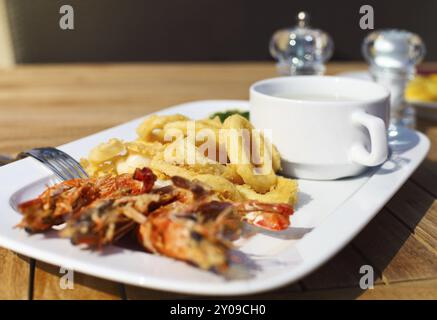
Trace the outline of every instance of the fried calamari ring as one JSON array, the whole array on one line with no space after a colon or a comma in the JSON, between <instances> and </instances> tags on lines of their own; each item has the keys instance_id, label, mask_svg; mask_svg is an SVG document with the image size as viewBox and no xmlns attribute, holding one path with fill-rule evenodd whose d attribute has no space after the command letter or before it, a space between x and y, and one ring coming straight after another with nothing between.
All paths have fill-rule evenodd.
<instances>
[{"instance_id":1,"label":"fried calamari ring","mask_svg":"<svg viewBox=\"0 0 437 320\"><path fill-rule=\"evenodd\" d=\"M146 142L142 141L124 142L121 140L114 138L105 143L101 143L90 151L88 159L81 159L81 163L84 168L90 177L98 177L106 175L115 175L125 173L133 173L136 168L146 167L152 158L163 150L163 145L158 142Z\"/></svg>"},{"instance_id":2,"label":"fried calamari ring","mask_svg":"<svg viewBox=\"0 0 437 320\"><path fill-rule=\"evenodd\" d=\"M204 129L218 129L222 128L222 126L221 122L213 119L190 120L186 120L174 121L166 124L164 127L164 130L174 129L178 129L182 131L186 137L187 131L190 126L195 127L196 131L196 133L201 130Z\"/></svg>"},{"instance_id":3,"label":"fried calamari ring","mask_svg":"<svg viewBox=\"0 0 437 320\"><path fill-rule=\"evenodd\" d=\"M118 156L122 155L126 153L126 149L122 141L118 139L112 138L107 142L101 143L92 149L89 154L88 160L93 164L99 164L110 160Z\"/></svg>"},{"instance_id":4,"label":"fried calamari ring","mask_svg":"<svg viewBox=\"0 0 437 320\"><path fill-rule=\"evenodd\" d=\"M164 146L158 142L146 142L137 140L132 142L125 143L125 145L127 152L126 156L116 161L114 160L117 174L129 173L133 173L137 167L138 168L148 167L150 162L152 158L162 151Z\"/></svg>"},{"instance_id":5,"label":"fried calamari ring","mask_svg":"<svg viewBox=\"0 0 437 320\"><path fill-rule=\"evenodd\" d=\"M141 168L148 167L150 163L151 159L140 154L130 154L126 157L123 157L123 158L117 161L115 161L115 165L116 171L118 175L128 173L132 174L133 173L134 173L137 168Z\"/></svg>"},{"instance_id":6,"label":"fried calamari ring","mask_svg":"<svg viewBox=\"0 0 437 320\"><path fill-rule=\"evenodd\" d=\"M164 147L164 145L159 142L147 142L139 140L134 141L125 143L125 146L128 152L129 153L133 153L142 155L151 159L152 158L159 153L163 151Z\"/></svg>"},{"instance_id":7,"label":"fried calamari ring","mask_svg":"<svg viewBox=\"0 0 437 320\"><path fill-rule=\"evenodd\" d=\"M225 166L221 165L217 163L218 164L201 164L185 165L181 167L184 168L191 172L193 175L202 174L209 174L221 176L225 171Z\"/></svg>"},{"instance_id":8,"label":"fried calamari ring","mask_svg":"<svg viewBox=\"0 0 437 320\"><path fill-rule=\"evenodd\" d=\"M188 118L180 114L173 115L162 116L156 115L152 115L146 118L141 125L137 128L137 132L139 139L148 142L158 141L164 144L164 131L163 129L165 125L172 122L185 120L189 120Z\"/></svg>"},{"instance_id":9,"label":"fried calamari ring","mask_svg":"<svg viewBox=\"0 0 437 320\"><path fill-rule=\"evenodd\" d=\"M115 165L115 164L112 160L98 164L93 164L86 159L81 159L80 163L90 177L102 177L107 175L111 175L112 176L117 175L117 171ZM118 158L121 159L122 157Z\"/></svg>"},{"instance_id":10,"label":"fried calamari ring","mask_svg":"<svg viewBox=\"0 0 437 320\"><path fill-rule=\"evenodd\" d=\"M160 155L160 159L172 164L184 166L193 166L194 168L198 166L206 166L208 165L216 168L215 173L221 174L224 170L223 166L218 162L207 157L201 149L199 148L187 138L180 138L164 146L163 151Z\"/></svg>"},{"instance_id":11,"label":"fried calamari ring","mask_svg":"<svg viewBox=\"0 0 437 320\"><path fill-rule=\"evenodd\" d=\"M237 173L241 176L245 183L251 186L256 192L263 193L267 192L276 184L277 178L272 167L272 159L270 150L264 147L265 143L264 138L259 132L255 132L253 127L247 119L239 115L232 115L225 120L223 127L228 130L226 139L227 153L231 163L237 165ZM254 166L253 161L255 156L262 157L261 162L264 166ZM252 143L256 143L257 139L259 143L256 147L256 154L252 154L250 149L253 149Z\"/></svg>"},{"instance_id":12,"label":"fried calamari ring","mask_svg":"<svg viewBox=\"0 0 437 320\"><path fill-rule=\"evenodd\" d=\"M219 120L207 119L202 120L187 120L171 122L165 125L163 131L165 137L177 137L175 138L187 137L191 135L193 143L198 147L202 148L205 155L215 160L218 160L218 153L220 146L220 130L223 126Z\"/></svg>"},{"instance_id":13,"label":"fried calamari ring","mask_svg":"<svg viewBox=\"0 0 437 320\"><path fill-rule=\"evenodd\" d=\"M254 191L250 186L246 185L237 185L236 187L242 196L249 200L256 200L261 202L270 203L286 203L293 206L297 203L298 197L298 186L297 181L278 176L277 185L272 188L272 190L264 194L260 194Z\"/></svg>"}]
</instances>

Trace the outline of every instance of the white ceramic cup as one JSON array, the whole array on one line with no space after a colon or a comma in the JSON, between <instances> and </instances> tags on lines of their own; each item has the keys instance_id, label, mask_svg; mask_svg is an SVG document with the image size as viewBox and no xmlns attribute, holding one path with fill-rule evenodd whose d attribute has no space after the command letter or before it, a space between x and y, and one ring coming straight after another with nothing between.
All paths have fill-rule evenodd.
<instances>
[{"instance_id":1,"label":"white ceramic cup","mask_svg":"<svg viewBox=\"0 0 437 320\"><path fill-rule=\"evenodd\" d=\"M328 180L357 175L364 171L367 167L378 166L386 160L388 155L387 134L387 127L389 119L389 92L383 87L375 83L353 79L325 76L296 76L275 78L259 81L250 87L250 113L251 121L256 128L271 130L273 142L277 147L281 155L284 175L307 179Z\"/></svg>"}]
</instances>

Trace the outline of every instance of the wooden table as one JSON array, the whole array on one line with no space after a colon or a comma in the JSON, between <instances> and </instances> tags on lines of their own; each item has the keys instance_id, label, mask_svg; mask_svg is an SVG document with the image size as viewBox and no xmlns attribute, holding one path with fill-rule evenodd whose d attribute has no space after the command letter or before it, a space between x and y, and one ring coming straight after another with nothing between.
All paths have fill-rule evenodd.
<instances>
[{"instance_id":1,"label":"wooden table","mask_svg":"<svg viewBox=\"0 0 437 320\"><path fill-rule=\"evenodd\" d=\"M189 101L205 99L248 99L248 86L256 80L275 76L274 63L215 63L211 64L153 64L51 65L21 66L14 69L0 71L0 153L13 154L31 147L62 144L165 107ZM380 213L346 248L317 271L299 282L252 298L292 299L313 298L376 299L418 298L437 299L437 122L419 121L419 129L427 134L432 141L432 147L427 159ZM62 290L59 285L60 275L58 267L28 258L0 248L0 299L127 299L189 298L189 296L144 289L96 278L75 272L75 286L73 290ZM359 288L360 267L367 264L374 267L377 279L374 289L364 291ZM331 64L328 69L329 74L365 68L363 64Z\"/></svg>"}]
</instances>

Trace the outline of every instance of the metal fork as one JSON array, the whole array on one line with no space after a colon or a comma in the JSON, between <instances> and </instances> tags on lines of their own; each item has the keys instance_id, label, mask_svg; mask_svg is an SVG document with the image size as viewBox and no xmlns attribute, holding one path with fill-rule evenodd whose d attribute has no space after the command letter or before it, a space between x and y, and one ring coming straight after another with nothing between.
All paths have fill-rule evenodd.
<instances>
[{"instance_id":1,"label":"metal fork","mask_svg":"<svg viewBox=\"0 0 437 320\"><path fill-rule=\"evenodd\" d=\"M64 152L58 149L51 147L45 147L41 148L36 148L20 153L17 158L23 158L29 156L39 161L57 175L56 176L62 180L68 180L78 178L88 178L88 175L80 164L74 159L70 156Z\"/></svg>"}]
</instances>

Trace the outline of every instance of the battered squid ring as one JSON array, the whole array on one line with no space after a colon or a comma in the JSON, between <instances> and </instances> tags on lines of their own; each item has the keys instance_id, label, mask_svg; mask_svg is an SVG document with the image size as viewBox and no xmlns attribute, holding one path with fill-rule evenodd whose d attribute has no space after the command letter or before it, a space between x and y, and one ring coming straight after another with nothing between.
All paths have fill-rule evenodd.
<instances>
[{"instance_id":1,"label":"battered squid ring","mask_svg":"<svg viewBox=\"0 0 437 320\"><path fill-rule=\"evenodd\" d=\"M246 185L237 185L236 187L242 196L249 200L254 200L259 201L265 203L286 203L292 206L296 205L298 198L298 185L296 180L289 179L279 176L278 179L277 185L268 192L264 194L260 194L254 191L250 186Z\"/></svg>"},{"instance_id":2,"label":"battered squid ring","mask_svg":"<svg viewBox=\"0 0 437 320\"><path fill-rule=\"evenodd\" d=\"M137 133L140 139L147 142L151 142L158 141L162 143L164 142L164 126L169 123L177 121L185 121L190 119L180 114L161 116L155 114L146 118L143 122L137 129Z\"/></svg>"},{"instance_id":3,"label":"battered squid ring","mask_svg":"<svg viewBox=\"0 0 437 320\"><path fill-rule=\"evenodd\" d=\"M101 143L97 146L92 149L89 154L89 161L93 164L99 164L110 160L126 153L126 148L123 142L118 139L112 138L107 142Z\"/></svg>"},{"instance_id":4,"label":"battered squid ring","mask_svg":"<svg viewBox=\"0 0 437 320\"><path fill-rule=\"evenodd\" d=\"M237 164L236 170L246 184L250 185L256 192L265 193L277 184L277 177L273 169L272 158L269 148L263 148L265 142L262 134L259 136L258 150L264 149L264 153L268 152L262 160L265 166L266 155L270 157L270 167L264 168L263 171L258 171L261 169L253 164L253 156L250 152L247 152L247 146L251 147L251 141L244 141L248 138L244 130L249 134L249 139L254 141L258 140L258 139L252 139L254 128L248 120L240 115L235 114L227 118L223 124L223 128L227 129L226 146L227 152L229 159L232 164ZM231 135L237 134L236 139Z\"/></svg>"}]
</instances>

